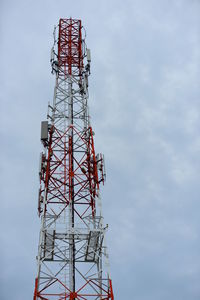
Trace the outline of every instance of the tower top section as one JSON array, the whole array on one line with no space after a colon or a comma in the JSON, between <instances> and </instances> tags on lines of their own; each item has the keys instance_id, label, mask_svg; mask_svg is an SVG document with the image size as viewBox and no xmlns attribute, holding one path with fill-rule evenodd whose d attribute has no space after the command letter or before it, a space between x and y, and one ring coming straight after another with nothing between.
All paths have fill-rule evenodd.
<instances>
[{"instance_id":1,"label":"tower top section","mask_svg":"<svg viewBox=\"0 0 200 300\"><path fill-rule=\"evenodd\" d=\"M86 47L84 34L82 25L81 20L69 18L69 19L59 19L59 26L55 27L54 34L54 45L52 49L51 60L52 70L58 73L58 77L63 77L65 78L71 75L74 76L82 77L83 73L89 69L91 60L90 55L90 51ZM87 63L84 69L84 58L87 57ZM58 27L58 35L56 33ZM58 36L58 38L55 37Z\"/></svg>"}]
</instances>

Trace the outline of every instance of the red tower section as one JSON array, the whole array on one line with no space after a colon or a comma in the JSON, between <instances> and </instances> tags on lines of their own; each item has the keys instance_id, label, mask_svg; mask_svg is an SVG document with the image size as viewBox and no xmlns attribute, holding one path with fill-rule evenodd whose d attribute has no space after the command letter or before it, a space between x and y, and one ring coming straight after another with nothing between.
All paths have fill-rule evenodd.
<instances>
[{"instance_id":1,"label":"red tower section","mask_svg":"<svg viewBox=\"0 0 200 300\"><path fill-rule=\"evenodd\" d=\"M81 27L82 29L81 20L64 19L60 19L59 26L58 50L58 60L59 66L62 70L62 75L68 75L66 74L73 75L71 74L81 76L83 68L83 63L84 55L82 52L82 34Z\"/></svg>"}]
</instances>

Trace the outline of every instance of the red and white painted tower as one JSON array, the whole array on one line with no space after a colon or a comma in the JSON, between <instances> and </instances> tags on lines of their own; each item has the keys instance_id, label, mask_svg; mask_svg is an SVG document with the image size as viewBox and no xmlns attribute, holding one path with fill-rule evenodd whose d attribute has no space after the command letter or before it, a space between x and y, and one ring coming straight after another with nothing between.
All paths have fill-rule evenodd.
<instances>
[{"instance_id":1,"label":"red and white painted tower","mask_svg":"<svg viewBox=\"0 0 200 300\"><path fill-rule=\"evenodd\" d=\"M90 74L90 51L86 47L81 20L69 19L60 19L59 24L54 31L54 44L51 54L52 71L56 76L53 103L48 105L48 121L42 122L41 131L41 140L45 149L41 152L40 173L40 183L38 205L38 213L41 219L41 226L37 260L38 268L35 282L34 299L87 299L94 300L98 299L105 300L114 299L111 280L108 269L108 256L105 244L105 233L108 228L104 226L101 210L100 184L104 183L105 175L104 158L102 154L95 154L93 131L91 126L88 105L88 78Z\"/></svg>"}]
</instances>

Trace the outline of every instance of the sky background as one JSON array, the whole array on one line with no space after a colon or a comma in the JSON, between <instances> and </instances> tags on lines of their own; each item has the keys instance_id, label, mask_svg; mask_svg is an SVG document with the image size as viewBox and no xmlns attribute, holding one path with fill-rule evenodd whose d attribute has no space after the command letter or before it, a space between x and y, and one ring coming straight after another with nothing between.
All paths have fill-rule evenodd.
<instances>
[{"instance_id":1,"label":"sky background","mask_svg":"<svg viewBox=\"0 0 200 300\"><path fill-rule=\"evenodd\" d=\"M96 153L103 152L106 158L107 182L102 192L103 208L105 223L109 223L109 231L107 236L115 300L200 300L200 112L200 0L194 0L75 0L71 1L65 0L33 0L0 0L0 55L1 59L0 86L0 133L1 145L0 168L1 198L0 221L0 300L25 300L32 299L36 272L36 260L40 223L37 212L39 154L41 150L40 139L40 121L46 119L47 104L53 97L54 82L49 62L53 28L61 17L81 18L87 33L87 44L91 51L92 59L90 83L90 111L95 134Z\"/></svg>"}]
</instances>

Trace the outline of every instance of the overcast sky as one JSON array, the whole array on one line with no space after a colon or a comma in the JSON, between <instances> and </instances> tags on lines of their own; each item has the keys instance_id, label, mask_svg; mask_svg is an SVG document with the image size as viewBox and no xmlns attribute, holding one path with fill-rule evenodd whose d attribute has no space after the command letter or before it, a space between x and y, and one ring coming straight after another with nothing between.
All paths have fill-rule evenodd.
<instances>
[{"instance_id":1,"label":"overcast sky","mask_svg":"<svg viewBox=\"0 0 200 300\"><path fill-rule=\"evenodd\" d=\"M47 104L53 98L54 78L51 74L49 61L53 27L61 17L81 18L87 33L87 45L91 49L92 61L90 83L90 110L95 134L96 152L103 152L106 158L107 182L102 194L105 223L109 223L108 241L115 300L196 300L200 298L200 129L200 0L194 0L64 0L20 0L16 1L0 0L0 53L1 57L0 88L1 109L0 124L1 151L0 162L1 203L0 216L1 229L0 234L1 249L0 260L0 300L25 300L32 299L33 294L40 221L37 215L38 175L38 162L41 149L40 140L40 122L46 118Z\"/></svg>"}]
</instances>

